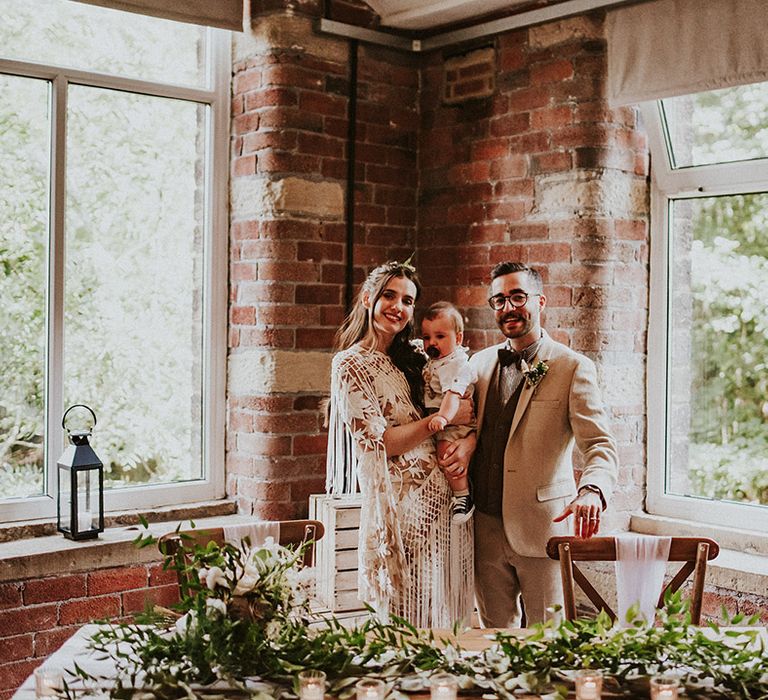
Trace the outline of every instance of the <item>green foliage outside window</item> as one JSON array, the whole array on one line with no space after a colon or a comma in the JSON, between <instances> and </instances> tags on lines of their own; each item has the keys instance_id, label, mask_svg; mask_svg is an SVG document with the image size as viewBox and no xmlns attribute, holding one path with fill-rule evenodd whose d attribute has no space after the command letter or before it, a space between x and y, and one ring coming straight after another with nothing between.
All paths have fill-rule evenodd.
<instances>
[{"instance_id":1,"label":"green foliage outside window","mask_svg":"<svg viewBox=\"0 0 768 700\"><path fill-rule=\"evenodd\" d=\"M690 466L694 494L720 499L768 503L768 294L768 194L758 194L696 200L692 262L693 323L692 336L692 409Z\"/></svg>"}]
</instances>

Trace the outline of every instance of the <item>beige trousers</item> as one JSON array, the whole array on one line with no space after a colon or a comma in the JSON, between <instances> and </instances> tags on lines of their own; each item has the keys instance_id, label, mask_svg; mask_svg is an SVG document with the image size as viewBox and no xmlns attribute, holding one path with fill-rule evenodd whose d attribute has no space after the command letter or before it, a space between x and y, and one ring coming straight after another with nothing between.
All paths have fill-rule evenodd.
<instances>
[{"instance_id":1,"label":"beige trousers","mask_svg":"<svg viewBox=\"0 0 768 700\"><path fill-rule=\"evenodd\" d=\"M541 558L522 557L513 550L506 537L501 519L475 511L475 591L482 627L522 627L524 611L526 625L544 621L546 608L554 604L563 605L562 585L558 563L545 556Z\"/></svg>"}]
</instances>

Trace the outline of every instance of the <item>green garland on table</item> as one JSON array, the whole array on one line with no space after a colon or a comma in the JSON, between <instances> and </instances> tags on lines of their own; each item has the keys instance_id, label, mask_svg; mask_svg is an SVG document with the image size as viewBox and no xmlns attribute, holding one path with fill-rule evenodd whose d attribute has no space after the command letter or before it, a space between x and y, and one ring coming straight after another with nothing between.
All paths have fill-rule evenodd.
<instances>
[{"instance_id":1,"label":"green garland on table","mask_svg":"<svg viewBox=\"0 0 768 700\"><path fill-rule=\"evenodd\" d=\"M307 594L307 570L301 570L303 550L292 551L270 541L250 552L247 545L195 546L187 561L169 556L164 566L180 573L189 584L176 612L160 610L149 612L132 624L106 624L91 638L90 646L115 663L118 680L109 695L114 698L209 698L241 694L258 700L296 695L295 677L302 669L323 669L329 679L329 693L344 699L354 694L354 682L364 677L384 678L391 698L403 697L403 692L427 689L430 674L443 670L457 675L462 691L510 699L516 691L530 691L551 698L564 698L577 668L602 669L606 691L648 697L648 677L662 672L679 676L688 696L753 699L768 698L768 658L761 637L754 630L743 632L691 626L688 610L679 593L669 596L653 627L646 627L633 610L626 628L614 626L603 612L594 619L534 625L524 637L498 632L487 651L467 653L450 638L438 639L432 632L417 629L399 618L386 625L373 618L348 629L335 618L310 615ZM758 616L728 618L722 609L726 625L755 625ZM77 666L70 674L86 684L99 681ZM66 693L71 698L85 694L70 681ZM157 543L150 535L137 538L139 547Z\"/></svg>"}]
</instances>

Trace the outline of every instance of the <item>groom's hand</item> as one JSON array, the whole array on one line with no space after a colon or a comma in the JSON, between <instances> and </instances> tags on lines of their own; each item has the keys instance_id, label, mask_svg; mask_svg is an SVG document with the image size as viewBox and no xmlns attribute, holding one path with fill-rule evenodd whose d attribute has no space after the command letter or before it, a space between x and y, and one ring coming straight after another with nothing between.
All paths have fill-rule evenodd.
<instances>
[{"instance_id":1,"label":"groom's hand","mask_svg":"<svg viewBox=\"0 0 768 700\"><path fill-rule=\"evenodd\" d=\"M600 518L602 510L602 499L596 492L588 490L582 490L572 502L568 504L561 514L554 518L552 522L559 522L574 514L574 535L578 537L589 538L597 534L600 524Z\"/></svg>"},{"instance_id":2,"label":"groom's hand","mask_svg":"<svg viewBox=\"0 0 768 700\"><path fill-rule=\"evenodd\" d=\"M469 463L476 446L476 437L475 433L470 433L469 435L451 442L438 462L441 469L448 475L453 477L462 476L467 473Z\"/></svg>"}]
</instances>

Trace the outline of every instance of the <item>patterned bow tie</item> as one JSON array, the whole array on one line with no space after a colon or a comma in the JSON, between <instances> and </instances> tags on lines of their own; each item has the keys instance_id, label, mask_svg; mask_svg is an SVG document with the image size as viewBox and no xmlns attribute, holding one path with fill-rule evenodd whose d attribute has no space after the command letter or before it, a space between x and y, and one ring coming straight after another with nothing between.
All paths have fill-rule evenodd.
<instances>
[{"instance_id":1,"label":"patterned bow tie","mask_svg":"<svg viewBox=\"0 0 768 700\"><path fill-rule=\"evenodd\" d=\"M523 353L510 350L506 348L498 348L498 360L501 367L506 367L514 364L519 370L523 359Z\"/></svg>"}]
</instances>

